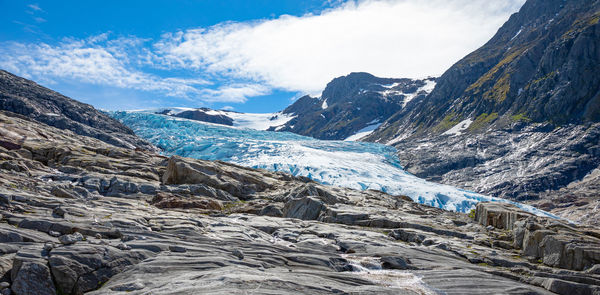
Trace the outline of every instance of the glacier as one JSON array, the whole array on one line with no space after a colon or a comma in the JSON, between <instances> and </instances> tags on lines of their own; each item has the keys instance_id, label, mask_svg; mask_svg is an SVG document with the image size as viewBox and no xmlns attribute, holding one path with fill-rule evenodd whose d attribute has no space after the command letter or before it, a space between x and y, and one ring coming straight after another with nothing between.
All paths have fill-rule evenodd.
<instances>
[{"instance_id":1,"label":"glacier","mask_svg":"<svg viewBox=\"0 0 600 295\"><path fill-rule=\"evenodd\" d=\"M487 201L510 203L536 215L554 218L559 217L528 205L467 191L447 185L430 182L404 171L396 154L395 148L377 143L346 141L324 141L287 132L274 132L232 127L160 115L149 112L131 111L117 111L109 114L132 129L139 136L149 141L161 149L164 155L176 155L206 160L219 160L233 163L248 167L286 172L298 176L305 176L323 184L364 190L371 189L378 190L394 195L405 195L420 203L448 210L466 213L473 209L478 202Z\"/></svg>"}]
</instances>

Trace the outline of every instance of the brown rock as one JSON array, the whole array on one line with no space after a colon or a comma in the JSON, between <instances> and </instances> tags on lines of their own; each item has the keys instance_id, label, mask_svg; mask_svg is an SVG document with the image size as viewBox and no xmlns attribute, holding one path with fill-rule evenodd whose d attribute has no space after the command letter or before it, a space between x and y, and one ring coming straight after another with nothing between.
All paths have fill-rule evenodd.
<instances>
[{"instance_id":1,"label":"brown rock","mask_svg":"<svg viewBox=\"0 0 600 295\"><path fill-rule=\"evenodd\" d=\"M164 208L193 209L222 210L223 206L218 201L201 197L193 196L195 197L184 197L168 193L160 192L155 195L155 197L149 203L159 208Z\"/></svg>"}]
</instances>

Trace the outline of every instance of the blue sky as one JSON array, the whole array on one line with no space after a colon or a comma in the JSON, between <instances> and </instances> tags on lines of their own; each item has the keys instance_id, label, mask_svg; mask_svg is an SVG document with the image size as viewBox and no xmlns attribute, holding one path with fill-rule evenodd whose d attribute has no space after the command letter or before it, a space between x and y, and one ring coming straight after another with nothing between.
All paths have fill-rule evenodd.
<instances>
[{"instance_id":1,"label":"blue sky","mask_svg":"<svg viewBox=\"0 0 600 295\"><path fill-rule=\"evenodd\" d=\"M317 96L331 79L355 71L364 71L386 77L414 77L437 76L460 58L483 44L512 13L518 10L525 0L429 0L300 1L296 0L110 1L23 1L0 0L0 68L28 78L73 98L104 109L136 109L175 106L224 108L247 112L271 112L283 109L296 98L306 94Z\"/></svg>"}]
</instances>

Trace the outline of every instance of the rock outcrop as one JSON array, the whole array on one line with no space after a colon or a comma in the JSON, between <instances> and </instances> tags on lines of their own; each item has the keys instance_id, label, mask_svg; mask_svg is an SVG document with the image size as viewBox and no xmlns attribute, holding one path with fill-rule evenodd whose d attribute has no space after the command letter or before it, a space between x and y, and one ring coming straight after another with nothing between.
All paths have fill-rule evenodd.
<instances>
[{"instance_id":1,"label":"rock outcrop","mask_svg":"<svg viewBox=\"0 0 600 295\"><path fill-rule=\"evenodd\" d=\"M513 247L532 260L536 260L548 266L574 270L592 269L595 265L600 265L600 231L593 229L589 229L582 231L574 225L556 220L541 219L510 205L494 203L478 203L475 218L480 224L500 229L511 229L513 237Z\"/></svg>"},{"instance_id":2,"label":"rock outcrop","mask_svg":"<svg viewBox=\"0 0 600 295\"><path fill-rule=\"evenodd\" d=\"M176 117L205 122L223 125L232 126L234 120L231 118L223 114L212 114L211 111L213 110L206 108L198 108L200 109L188 110L174 113L170 110L164 110L156 113L159 114L168 115Z\"/></svg>"},{"instance_id":3,"label":"rock outcrop","mask_svg":"<svg viewBox=\"0 0 600 295\"><path fill-rule=\"evenodd\" d=\"M131 129L106 114L99 111L90 105L79 102L39 85L32 81L14 75L0 69L0 109L16 113L57 128L70 130L77 134L93 137L113 145L121 147L156 150L152 145L136 136Z\"/></svg>"},{"instance_id":4,"label":"rock outcrop","mask_svg":"<svg viewBox=\"0 0 600 295\"><path fill-rule=\"evenodd\" d=\"M502 229L513 230L515 222L518 220L533 216L533 214L520 210L518 207L507 203L478 203L475 210L475 220L481 224L486 225L490 225L496 228Z\"/></svg>"},{"instance_id":5,"label":"rock outcrop","mask_svg":"<svg viewBox=\"0 0 600 295\"><path fill-rule=\"evenodd\" d=\"M582 294L598 292L600 277L591 257L596 237L593 230L544 219L535 219L535 227L521 226L518 213L513 231L523 236L521 244L515 243L511 231L489 228L474 221L464 214L449 212L415 203L406 198L391 196L379 191L362 191L326 186L282 173L250 169L231 164L176 157L167 158L150 152L120 148L95 139L52 127L9 112L0 112L0 140L6 143L0 149L0 287L18 294L151 294L236 293L246 290L262 294L310 293L415 294L457 293L568 294L574 290ZM529 256L514 251L529 251L528 242L542 250ZM577 241L565 240L568 230ZM563 224L560 230L547 224ZM555 257L561 247L565 255Z\"/></svg>"}]
</instances>

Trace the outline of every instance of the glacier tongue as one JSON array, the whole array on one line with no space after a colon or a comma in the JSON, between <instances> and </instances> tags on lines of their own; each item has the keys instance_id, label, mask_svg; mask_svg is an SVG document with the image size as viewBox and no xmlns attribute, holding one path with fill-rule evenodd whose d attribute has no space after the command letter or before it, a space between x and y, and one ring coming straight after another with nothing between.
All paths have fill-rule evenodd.
<instances>
[{"instance_id":1,"label":"glacier tongue","mask_svg":"<svg viewBox=\"0 0 600 295\"><path fill-rule=\"evenodd\" d=\"M392 147L374 143L339 141L324 141L285 132L275 132L241 129L142 112L113 112L111 115L133 129L138 136L148 140L163 150L165 155L177 155L208 160L221 160L245 166L286 172L299 176L305 176L324 184L365 190L370 189L380 190L393 195L407 195L417 202L452 211L469 212L479 201L493 201L511 203L534 214L556 218L551 214L528 205L513 202L503 199L490 197L456 188L451 186L429 182L404 171Z\"/></svg>"}]
</instances>

